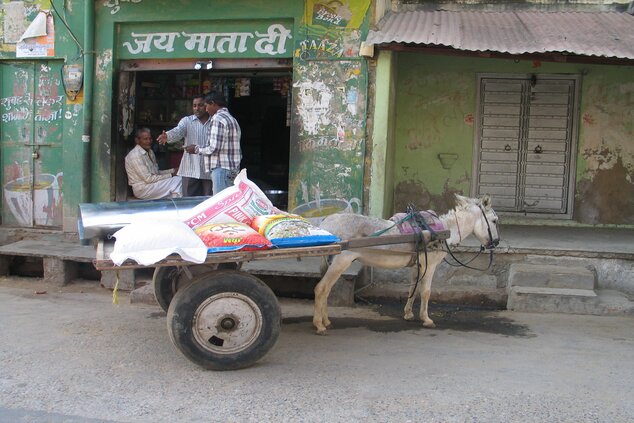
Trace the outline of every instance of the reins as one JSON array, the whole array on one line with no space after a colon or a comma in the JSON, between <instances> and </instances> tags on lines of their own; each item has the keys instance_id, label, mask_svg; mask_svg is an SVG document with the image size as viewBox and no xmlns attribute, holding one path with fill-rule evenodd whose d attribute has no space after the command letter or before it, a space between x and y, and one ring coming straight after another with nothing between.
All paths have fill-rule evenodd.
<instances>
[{"instance_id":1,"label":"reins","mask_svg":"<svg viewBox=\"0 0 634 423\"><path fill-rule=\"evenodd\" d=\"M485 250L481 245L480 251L469 260L465 263L461 262L453 253L449 247L449 246L445 239L445 244L447 251L456 263L452 263L447 260L446 257L442 260L450 266L455 267L463 267L474 270L485 271L491 267L493 258L493 251L494 250L490 249L490 255L489 262L486 268L477 268L468 265L477 258Z\"/></svg>"},{"instance_id":2,"label":"reins","mask_svg":"<svg viewBox=\"0 0 634 423\"><path fill-rule=\"evenodd\" d=\"M435 231L426 223L424 218L416 211L414 206L411 202L407 207L408 215L412 215L417 226L421 229L418 233L418 237L416 239L416 264L417 272L415 284L408 299L411 299L415 293L419 283L425 275L428 269L428 265L427 246L424 240L422 230L428 230L433 238ZM420 248L421 240L425 256L425 269L422 275L420 275Z\"/></svg>"}]
</instances>

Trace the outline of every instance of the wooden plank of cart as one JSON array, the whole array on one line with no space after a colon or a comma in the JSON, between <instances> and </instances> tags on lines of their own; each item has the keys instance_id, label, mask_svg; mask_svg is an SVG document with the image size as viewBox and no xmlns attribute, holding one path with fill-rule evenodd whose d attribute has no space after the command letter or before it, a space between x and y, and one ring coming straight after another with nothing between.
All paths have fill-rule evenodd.
<instances>
[{"instance_id":1,"label":"wooden plank of cart","mask_svg":"<svg viewBox=\"0 0 634 423\"><path fill-rule=\"evenodd\" d=\"M281 310L275 295L265 283L255 276L240 270L241 263L256 260L268 260L337 255L347 249L369 248L415 242L418 234L407 234L353 239L329 245L249 251L210 253L203 264L196 264L182 259L177 255L170 256L150 266L140 265L130 259L118 267L109 258L114 242L99 241L97 248L95 266L97 270L110 270L154 267L153 283L156 298L159 304L167 313L168 333L173 343L187 358L205 368L215 370L230 370L248 367L264 356L277 341L281 324ZM449 231L422 232L425 243L449 238Z\"/></svg>"}]
</instances>

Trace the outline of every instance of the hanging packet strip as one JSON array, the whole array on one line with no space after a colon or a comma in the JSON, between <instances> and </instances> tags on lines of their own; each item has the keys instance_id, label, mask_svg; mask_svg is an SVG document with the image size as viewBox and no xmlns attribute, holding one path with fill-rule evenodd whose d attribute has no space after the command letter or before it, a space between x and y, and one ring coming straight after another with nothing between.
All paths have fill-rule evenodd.
<instances>
[{"instance_id":1,"label":"hanging packet strip","mask_svg":"<svg viewBox=\"0 0 634 423\"><path fill-rule=\"evenodd\" d=\"M253 219L251 226L271 242L274 247L280 248L297 247L314 246L330 244L340 241L338 237L328 232L313 225L299 215L287 214L275 214L258 216Z\"/></svg>"}]
</instances>

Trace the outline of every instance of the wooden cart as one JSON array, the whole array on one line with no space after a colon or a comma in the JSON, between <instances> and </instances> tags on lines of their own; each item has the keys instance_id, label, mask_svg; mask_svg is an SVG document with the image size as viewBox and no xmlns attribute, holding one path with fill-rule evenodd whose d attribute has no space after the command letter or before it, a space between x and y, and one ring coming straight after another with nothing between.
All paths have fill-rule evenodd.
<instances>
[{"instance_id":1,"label":"wooden cart","mask_svg":"<svg viewBox=\"0 0 634 423\"><path fill-rule=\"evenodd\" d=\"M129 260L117 267L109 258L114 243L100 241L97 247L95 266L98 270L110 270L154 267L153 283L155 295L159 304L167 313L167 327L170 338L176 347L189 359L207 369L220 370L230 370L248 367L264 356L275 344L279 335L281 323L281 310L275 295L265 283L255 276L240 270L241 263L256 260L268 260L335 255L346 249L375 247L383 245L410 243L416 240L417 234L360 238L323 246L215 253L208 254L204 263L198 264L186 261L175 254L150 266L141 265ZM450 231L432 232L422 231L425 242L447 239Z\"/></svg>"}]
</instances>

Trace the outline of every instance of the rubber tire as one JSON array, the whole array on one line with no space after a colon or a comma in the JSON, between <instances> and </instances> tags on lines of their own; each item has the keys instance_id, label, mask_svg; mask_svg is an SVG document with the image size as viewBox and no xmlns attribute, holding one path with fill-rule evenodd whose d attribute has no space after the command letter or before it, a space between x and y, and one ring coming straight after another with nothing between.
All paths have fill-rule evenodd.
<instances>
[{"instance_id":1,"label":"rubber tire","mask_svg":"<svg viewBox=\"0 0 634 423\"><path fill-rule=\"evenodd\" d=\"M190 360L206 369L215 370L234 370L249 367L263 357L275 344L279 336L281 325L281 309L276 297L271 289L258 278L247 273L233 270L219 270L208 274L204 274L194 279L193 283L177 292L172 300L167 313L167 327L170 338L176 347ZM200 344L193 333L194 318L198 309L206 300L215 295L225 293L235 293L243 295L254 302L262 316L261 327L252 343L240 351L233 353L218 353L211 351Z\"/></svg>"},{"instance_id":2,"label":"rubber tire","mask_svg":"<svg viewBox=\"0 0 634 423\"><path fill-rule=\"evenodd\" d=\"M183 270L177 267L164 267L156 267L153 276L154 295L160 307L167 313L169 305L178 289L182 289L184 286L189 285L190 281ZM202 265L193 265L188 267L194 278L199 276L204 273L215 271L214 266Z\"/></svg>"},{"instance_id":3,"label":"rubber tire","mask_svg":"<svg viewBox=\"0 0 634 423\"><path fill-rule=\"evenodd\" d=\"M180 276L180 270L176 267L156 267L153 275L154 295L159 305L166 313L173 298L176 292L176 287L177 281Z\"/></svg>"}]
</instances>

